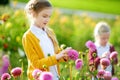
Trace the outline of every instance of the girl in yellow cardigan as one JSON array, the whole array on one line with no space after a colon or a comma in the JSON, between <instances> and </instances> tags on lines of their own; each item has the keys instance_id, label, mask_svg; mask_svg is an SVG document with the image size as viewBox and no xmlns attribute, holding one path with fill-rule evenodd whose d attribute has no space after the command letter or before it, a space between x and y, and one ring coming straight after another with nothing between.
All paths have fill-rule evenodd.
<instances>
[{"instance_id":1,"label":"girl in yellow cardigan","mask_svg":"<svg viewBox=\"0 0 120 80\"><path fill-rule=\"evenodd\" d=\"M28 14L32 18L32 22L30 27L25 33L23 36L22 41L23 46L27 57L28 63L28 71L27 69L28 80L33 80L32 73L34 69L46 70L51 72L54 76L54 80L59 80L59 62L64 61L66 58L67 60L68 55L66 54L70 48L67 48L61 51L58 45L58 43L55 36L54 32L49 28L46 25L48 22L52 13L52 6L48 0L30 0L27 4L25 9Z\"/></svg>"}]
</instances>

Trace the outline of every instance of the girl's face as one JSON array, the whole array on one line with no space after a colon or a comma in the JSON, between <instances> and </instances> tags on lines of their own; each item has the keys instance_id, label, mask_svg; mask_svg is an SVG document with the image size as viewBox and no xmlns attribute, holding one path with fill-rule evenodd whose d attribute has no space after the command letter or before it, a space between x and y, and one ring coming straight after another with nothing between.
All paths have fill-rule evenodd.
<instances>
[{"instance_id":1,"label":"girl's face","mask_svg":"<svg viewBox=\"0 0 120 80\"><path fill-rule=\"evenodd\" d=\"M52 14L52 8L46 8L44 9L34 16L34 23L37 27L44 28L47 24L49 21L50 17Z\"/></svg>"},{"instance_id":2,"label":"girl's face","mask_svg":"<svg viewBox=\"0 0 120 80\"><path fill-rule=\"evenodd\" d=\"M108 33L102 33L101 35L97 36L97 39L101 46L106 46L107 42L108 43L110 35L109 31Z\"/></svg>"}]
</instances>

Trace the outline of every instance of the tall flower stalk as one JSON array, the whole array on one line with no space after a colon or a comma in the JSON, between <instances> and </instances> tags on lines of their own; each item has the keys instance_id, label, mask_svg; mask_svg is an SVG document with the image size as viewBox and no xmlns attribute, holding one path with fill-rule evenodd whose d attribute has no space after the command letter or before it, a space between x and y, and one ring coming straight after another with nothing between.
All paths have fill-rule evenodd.
<instances>
[{"instance_id":1,"label":"tall flower stalk","mask_svg":"<svg viewBox=\"0 0 120 80\"><path fill-rule=\"evenodd\" d=\"M72 61L76 61L79 57L79 54L76 50L72 49L68 51L68 56L70 60L69 63L69 68L70 76L70 80L72 80L73 79L72 74Z\"/></svg>"},{"instance_id":2,"label":"tall flower stalk","mask_svg":"<svg viewBox=\"0 0 120 80\"><path fill-rule=\"evenodd\" d=\"M70 76L70 80L72 80L72 65L73 64L69 63L69 68Z\"/></svg>"},{"instance_id":3,"label":"tall flower stalk","mask_svg":"<svg viewBox=\"0 0 120 80\"><path fill-rule=\"evenodd\" d=\"M22 70L24 70L24 68L23 61L21 64ZM23 80L23 71L22 72L20 78L22 80Z\"/></svg>"},{"instance_id":4,"label":"tall flower stalk","mask_svg":"<svg viewBox=\"0 0 120 80\"><path fill-rule=\"evenodd\" d=\"M89 41L86 42L86 44L85 44L87 48L92 52L93 64L91 65L91 70L90 73L93 75L94 80L97 80L96 74L97 74L97 71L95 67L95 61L97 59L97 55L95 51L96 50L96 47L94 43L95 43L89 40ZM92 71L92 72L91 72Z\"/></svg>"},{"instance_id":5,"label":"tall flower stalk","mask_svg":"<svg viewBox=\"0 0 120 80\"><path fill-rule=\"evenodd\" d=\"M67 64L69 67L69 76L70 80L73 80L72 71L73 66L71 65L79 58L79 54L78 51L74 50L75 49L70 49L67 54L68 54L69 60L67 63L69 64ZM61 44L61 50L62 50L67 46L63 44L62 46ZM77 65L77 69L79 65L77 63L76 67Z\"/></svg>"},{"instance_id":6,"label":"tall flower stalk","mask_svg":"<svg viewBox=\"0 0 120 80\"><path fill-rule=\"evenodd\" d=\"M82 72L83 70L80 69L82 68L83 65L83 56L82 56L82 52L79 52L79 58L75 61L75 67L77 71L76 76L75 76L75 80L77 80L80 79L82 76L81 76L81 73L84 73ZM80 76L81 76L81 77Z\"/></svg>"}]
</instances>

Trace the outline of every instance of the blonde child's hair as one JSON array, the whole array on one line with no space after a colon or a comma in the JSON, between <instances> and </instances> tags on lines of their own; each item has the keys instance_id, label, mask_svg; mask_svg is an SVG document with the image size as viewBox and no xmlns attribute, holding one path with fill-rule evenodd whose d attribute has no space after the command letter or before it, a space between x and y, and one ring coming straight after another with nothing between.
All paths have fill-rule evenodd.
<instances>
[{"instance_id":1,"label":"blonde child's hair","mask_svg":"<svg viewBox=\"0 0 120 80\"><path fill-rule=\"evenodd\" d=\"M29 13L32 11L35 11L33 12L38 13L45 8L52 7L51 3L47 0L28 0L30 1L26 4L25 9L26 12Z\"/></svg>"},{"instance_id":2,"label":"blonde child's hair","mask_svg":"<svg viewBox=\"0 0 120 80\"><path fill-rule=\"evenodd\" d=\"M96 24L94 31L94 36L98 36L104 33L110 33L110 26L105 22L100 22Z\"/></svg>"}]
</instances>

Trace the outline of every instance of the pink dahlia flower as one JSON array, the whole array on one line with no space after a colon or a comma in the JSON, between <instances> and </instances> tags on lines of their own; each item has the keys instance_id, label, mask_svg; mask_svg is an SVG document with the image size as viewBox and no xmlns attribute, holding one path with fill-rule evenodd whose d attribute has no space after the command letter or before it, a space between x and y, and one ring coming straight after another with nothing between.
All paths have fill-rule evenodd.
<instances>
[{"instance_id":1,"label":"pink dahlia flower","mask_svg":"<svg viewBox=\"0 0 120 80\"><path fill-rule=\"evenodd\" d=\"M39 77L42 71L38 69L35 69L32 73L32 75L34 79L38 80Z\"/></svg>"},{"instance_id":2,"label":"pink dahlia flower","mask_svg":"<svg viewBox=\"0 0 120 80\"><path fill-rule=\"evenodd\" d=\"M79 56L79 54L76 50L72 49L71 49L68 51L68 55L71 60L77 60Z\"/></svg>"},{"instance_id":3,"label":"pink dahlia flower","mask_svg":"<svg viewBox=\"0 0 120 80\"><path fill-rule=\"evenodd\" d=\"M86 45L86 47L92 50L93 52L96 48L95 44L91 41L89 41L91 40L87 41L85 45Z\"/></svg>"},{"instance_id":4,"label":"pink dahlia flower","mask_svg":"<svg viewBox=\"0 0 120 80\"><path fill-rule=\"evenodd\" d=\"M6 73L4 73L3 75L2 73L1 80L10 80L11 78L10 74Z\"/></svg>"},{"instance_id":5,"label":"pink dahlia flower","mask_svg":"<svg viewBox=\"0 0 120 80\"><path fill-rule=\"evenodd\" d=\"M53 74L49 72L42 72L40 75L39 80L53 80Z\"/></svg>"},{"instance_id":6,"label":"pink dahlia flower","mask_svg":"<svg viewBox=\"0 0 120 80\"><path fill-rule=\"evenodd\" d=\"M108 71L106 71L104 75L104 79L107 80L111 80L112 76L110 72Z\"/></svg>"},{"instance_id":7,"label":"pink dahlia flower","mask_svg":"<svg viewBox=\"0 0 120 80\"><path fill-rule=\"evenodd\" d=\"M5 54L2 58L3 63L1 68L0 69L0 77L3 73L7 73L8 72L8 68L10 64L9 59L10 58L6 55Z\"/></svg>"},{"instance_id":8,"label":"pink dahlia flower","mask_svg":"<svg viewBox=\"0 0 120 80\"><path fill-rule=\"evenodd\" d=\"M23 70L19 67L15 67L17 68L13 68L11 71L11 75L12 74L14 78L15 76L15 78L21 75L22 71Z\"/></svg>"},{"instance_id":9,"label":"pink dahlia flower","mask_svg":"<svg viewBox=\"0 0 120 80\"><path fill-rule=\"evenodd\" d=\"M105 73L105 70L99 70L97 76L99 78L103 78Z\"/></svg>"},{"instance_id":10,"label":"pink dahlia flower","mask_svg":"<svg viewBox=\"0 0 120 80\"><path fill-rule=\"evenodd\" d=\"M112 77L112 79L110 80L120 80L116 77Z\"/></svg>"},{"instance_id":11,"label":"pink dahlia flower","mask_svg":"<svg viewBox=\"0 0 120 80\"><path fill-rule=\"evenodd\" d=\"M81 59L77 59L75 62L75 65L76 69L81 69L83 64L83 61Z\"/></svg>"},{"instance_id":12,"label":"pink dahlia flower","mask_svg":"<svg viewBox=\"0 0 120 80\"><path fill-rule=\"evenodd\" d=\"M110 54L110 58L111 60L117 58L117 54L119 54L115 51Z\"/></svg>"},{"instance_id":13,"label":"pink dahlia flower","mask_svg":"<svg viewBox=\"0 0 120 80\"><path fill-rule=\"evenodd\" d=\"M100 60L100 64L104 66L109 66L110 64L110 60L107 58L103 58Z\"/></svg>"}]
</instances>

